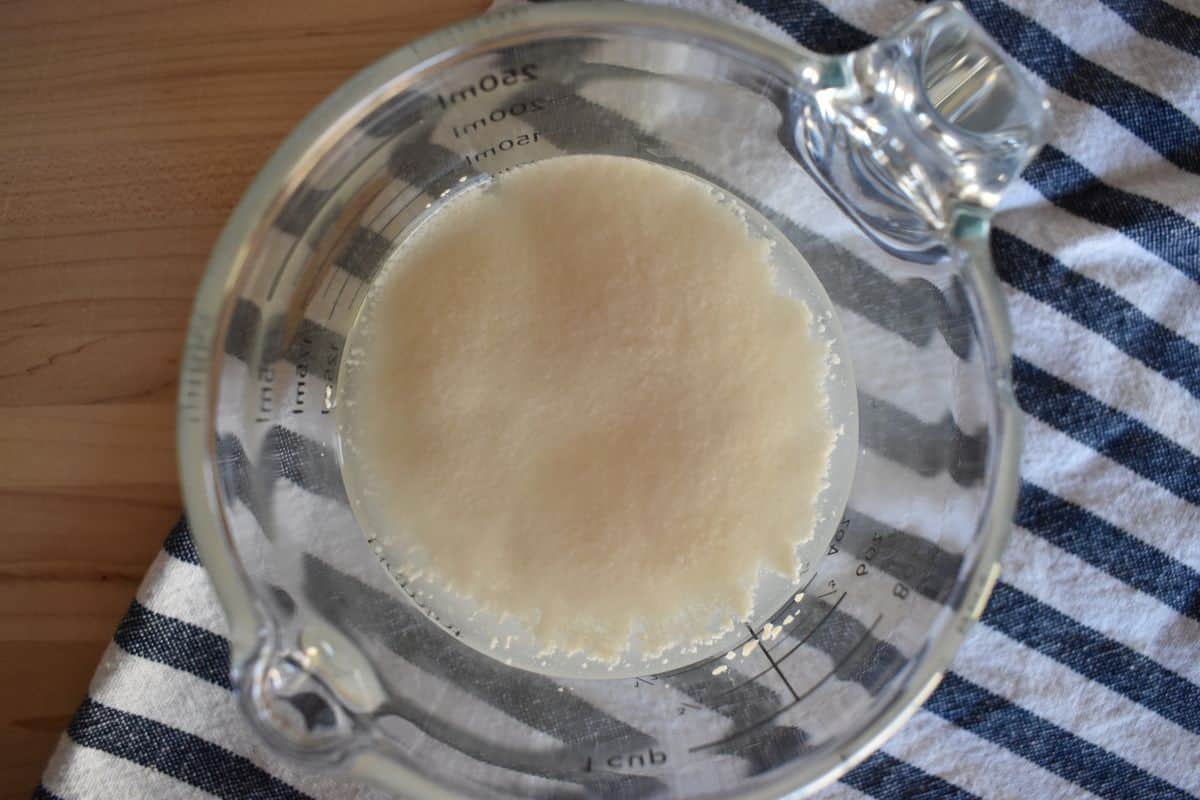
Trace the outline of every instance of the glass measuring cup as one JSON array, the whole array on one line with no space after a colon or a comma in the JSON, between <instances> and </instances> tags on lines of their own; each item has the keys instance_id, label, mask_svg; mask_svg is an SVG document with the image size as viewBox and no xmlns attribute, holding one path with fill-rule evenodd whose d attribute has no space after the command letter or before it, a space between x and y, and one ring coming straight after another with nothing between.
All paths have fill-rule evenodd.
<instances>
[{"instance_id":1,"label":"glass measuring cup","mask_svg":"<svg viewBox=\"0 0 1200 800\"><path fill-rule=\"evenodd\" d=\"M196 542L230 620L234 685L249 721L279 754L418 796L776 796L798 789L814 791L870 752L928 695L991 590L1015 499L1019 422L1008 387L1010 335L987 249L988 219L1000 193L1040 143L1045 108L1038 94L956 5L932 5L887 39L849 56L824 57L687 13L627 4L567 4L495 13L424 39L371 66L322 105L289 137L252 186L217 244L194 310L183 366L178 432L184 494ZM344 346L371 280L413 227L448 198L507 168L567 153L605 153L647 159L697 175L741 199L808 260L837 311L857 387L857 466L840 521L785 603L752 624L731 652L658 674L558 678L514 667L461 641L459 632L390 577L370 548L348 504L336 423Z\"/></svg>"}]
</instances>

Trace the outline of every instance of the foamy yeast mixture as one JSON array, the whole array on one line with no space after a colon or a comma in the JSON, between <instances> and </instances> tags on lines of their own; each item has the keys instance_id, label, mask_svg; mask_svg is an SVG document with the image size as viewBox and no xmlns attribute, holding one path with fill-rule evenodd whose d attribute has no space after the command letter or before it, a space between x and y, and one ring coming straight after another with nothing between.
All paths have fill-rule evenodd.
<instances>
[{"instance_id":1,"label":"foamy yeast mixture","mask_svg":"<svg viewBox=\"0 0 1200 800\"><path fill-rule=\"evenodd\" d=\"M633 645L647 655L710 641L751 612L759 568L795 576L798 545L811 537L835 437L824 387L829 353L805 304L775 289L768 241L751 234L744 217L709 185L675 170L629 158L571 155L519 168L452 201L415 231L371 290L353 337L342 424L347 466L361 486L360 515L389 567L408 581L451 592L484 613L518 620L545 651L581 651L593 659L615 662Z\"/></svg>"}]
</instances>

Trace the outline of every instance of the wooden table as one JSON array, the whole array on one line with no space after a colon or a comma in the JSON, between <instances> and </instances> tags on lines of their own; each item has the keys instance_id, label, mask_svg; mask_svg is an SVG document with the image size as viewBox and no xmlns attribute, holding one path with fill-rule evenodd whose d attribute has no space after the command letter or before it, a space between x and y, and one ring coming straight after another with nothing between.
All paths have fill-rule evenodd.
<instances>
[{"instance_id":1,"label":"wooden table","mask_svg":"<svg viewBox=\"0 0 1200 800\"><path fill-rule=\"evenodd\" d=\"M148 2L144 0L9 0L0 13L0 426L0 799L28 798L49 752L81 699L96 661L180 509L174 450L174 407L179 356L194 290L215 237L242 192L283 136L323 97L358 69L423 32L482 11L488 0L403 0L240 2Z\"/></svg>"}]
</instances>

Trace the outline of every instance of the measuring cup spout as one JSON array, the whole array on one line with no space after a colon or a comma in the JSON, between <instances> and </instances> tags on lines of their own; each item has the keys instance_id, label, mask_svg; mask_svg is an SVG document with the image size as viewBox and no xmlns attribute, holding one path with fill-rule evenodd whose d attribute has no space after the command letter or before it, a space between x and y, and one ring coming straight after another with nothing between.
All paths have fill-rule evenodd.
<instances>
[{"instance_id":1,"label":"measuring cup spout","mask_svg":"<svg viewBox=\"0 0 1200 800\"><path fill-rule=\"evenodd\" d=\"M799 83L807 88L796 92L786 133L787 145L853 218L881 246L900 257L923 262L936 262L950 251L960 230L975 230L990 217L1003 190L1044 143L1049 109L1042 92L957 2L942 1L920 11L890 35L825 67L815 89L801 67Z\"/></svg>"},{"instance_id":2,"label":"measuring cup spout","mask_svg":"<svg viewBox=\"0 0 1200 800\"><path fill-rule=\"evenodd\" d=\"M284 623L266 622L259 631L256 650L233 670L232 681L242 709L253 727L280 752L306 765L336 765L364 746L361 721L383 706L385 694L365 656L349 638L312 612L292 610Z\"/></svg>"}]
</instances>

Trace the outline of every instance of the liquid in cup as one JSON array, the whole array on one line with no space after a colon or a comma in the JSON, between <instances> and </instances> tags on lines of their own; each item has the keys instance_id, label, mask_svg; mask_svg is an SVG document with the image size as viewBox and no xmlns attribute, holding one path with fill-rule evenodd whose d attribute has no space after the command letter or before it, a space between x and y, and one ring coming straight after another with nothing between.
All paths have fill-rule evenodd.
<instances>
[{"instance_id":1,"label":"liquid in cup","mask_svg":"<svg viewBox=\"0 0 1200 800\"><path fill-rule=\"evenodd\" d=\"M833 533L851 477L853 456L831 459L853 417L854 397L832 306L801 255L761 217L717 188L683 172L636 159L592 155L560 157L517 168L463 193L419 222L372 286L350 341L339 412L350 499L374 549L402 587L476 649L528 669L563 674L588 670L664 671L725 651L777 609Z\"/></svg>"}]
</instances>

